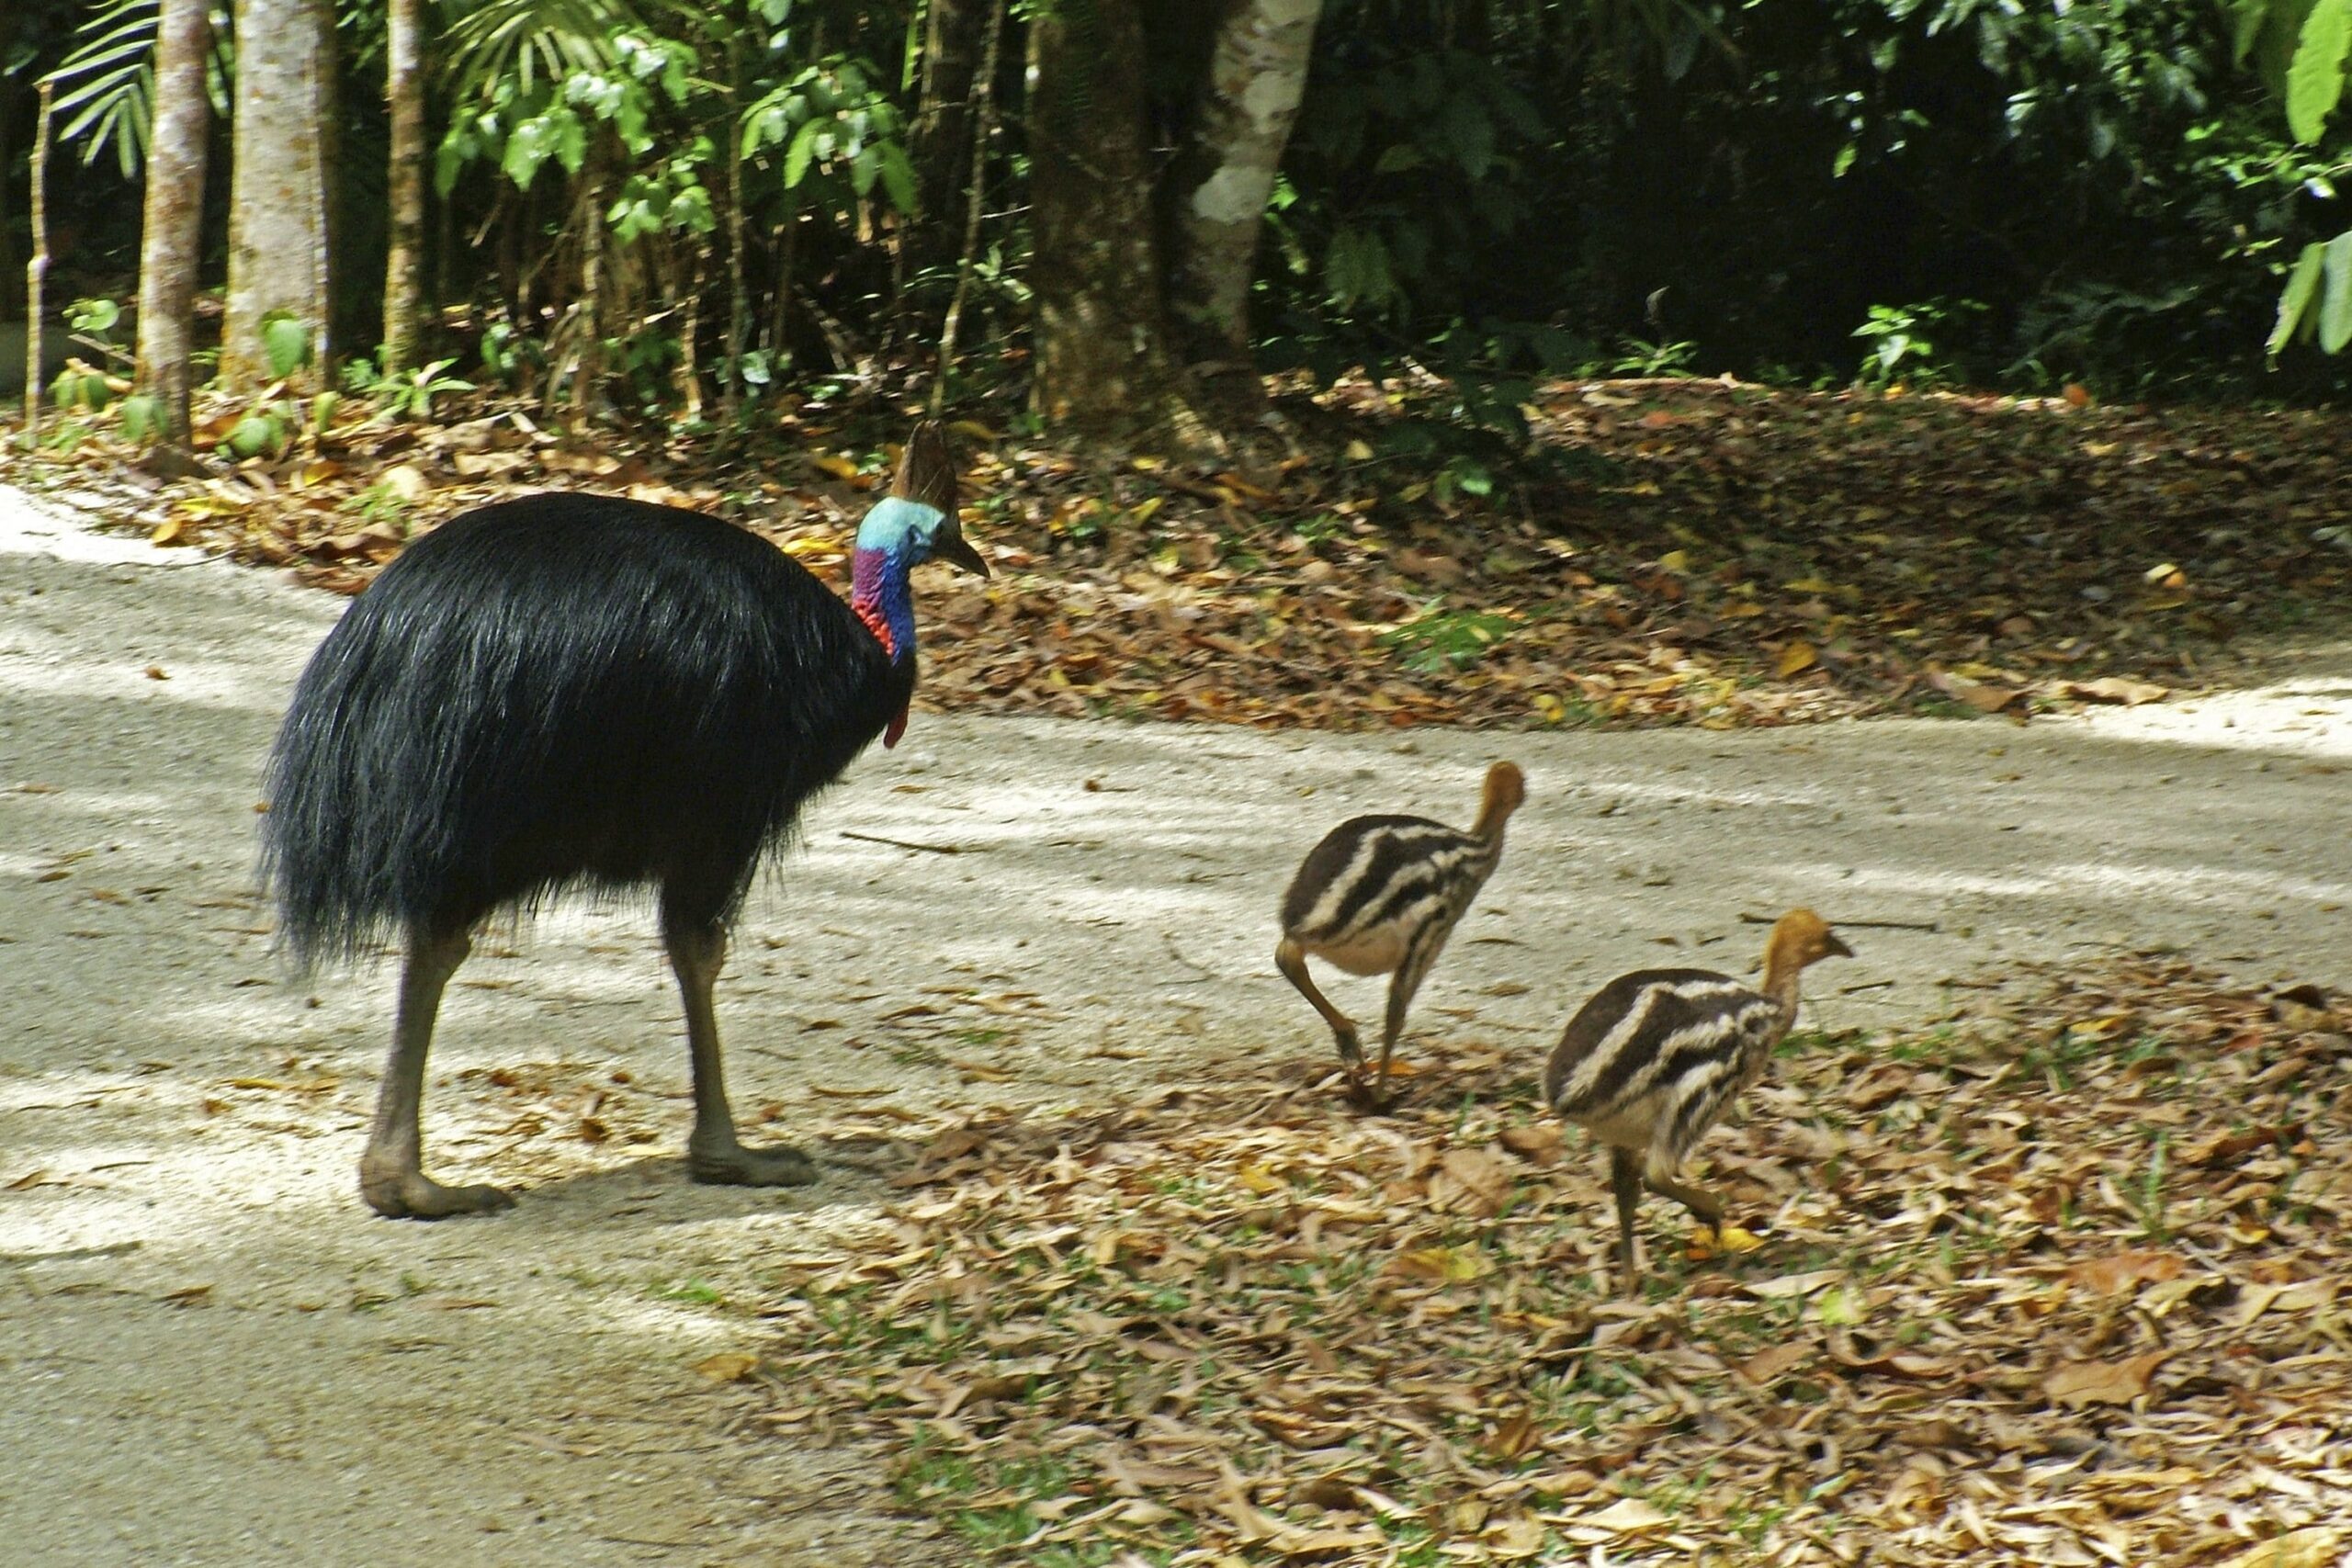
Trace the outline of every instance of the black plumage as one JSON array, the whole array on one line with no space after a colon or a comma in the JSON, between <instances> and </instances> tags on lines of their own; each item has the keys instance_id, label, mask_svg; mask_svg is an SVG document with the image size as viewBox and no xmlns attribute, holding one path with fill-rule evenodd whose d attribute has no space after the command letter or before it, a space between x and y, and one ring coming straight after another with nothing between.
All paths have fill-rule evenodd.
<instances>
[{"instance_id":1,"label":"black plumage","mask_svg":"<svg viewBox=\"0 0 2352 1568\"><path fill-rule=\"evenodd\" d=\"M1335 828L1309 852L1282 899L1276 965L1330 1026L1343 1064L1362 1089L1363 1057L1356 1025L1330 1003L1314 984L1305 960L1315 955L1352 975L1391 975L1378 1073L1369 1096L1375 1101L1384 1094L1394 1049L1412 999L1451 935L1499 862L1508 819L1524 800L1524 776L1515 763L1493 763L1484 782L1480 814L1466 831L1419 817L1386 815L1354 818Z\"/></svg>"},{"instance_id":2,"label":"black plumage","mask_svg":"<svg viewBox=\"0 0 2352 1568\"><path fill-rule=\"evenodd\" d=\"M379 938L421 926L466 928L494 908L534 902L575 883L621 888L652 881L681 919L702 924L734 913L760 853L788 831L800 804L878 735L912 689L912 662L897 669L847 604L767 541L718 518L613 497L543 494L485 507L447 523L395 558L321 646L300 681L272 759L266 854L286 938L299 960L348 957Z\"/></svg>"},{"instance_id":3,"label":"black plumage","mask_svg":"<svg viewBox=\"0 0 2352 1568\"><path fill-rule=\"evenodd\" d=\"M802 805L902 713L915 680L911 647L894 657L875 630L881 614L854 610L770 543L718 518L617 498L549 493L488 506L444 524L397 557L323 641L300 681L272 757L263 866L298 962L353 957L390 934L408 946L393 1046L362 1172L363 1193L381 1213L426 1217L498 1208L510 1200L495 1188L445 1188L423 1175L418 1119L423 1073L441 993L483 918L576 886L657 888L663 937L685 1001L696 1103L689 1168L699 1179L759 1183L808 1180L812 1169L797 1151L740 1145L728 1108L710 996L732 919L763 855L789 837ZM896 552L875 551L875 579L903 600L907 570L934 553L985 573L954 521L954 468L935 433L920 427L899 482L926 502L889 515L914 521Z\"/></svg>"},{"instance_id":4,"label":"black plumage","mask_svg":"<svg viewBox=\"0 0 2352 1568\"><path fill-rule=\"evenodd\" d=\"M1619 1264L1629 1285L1635 1270L1634 1220L1643 1187L1679 1201L1711 1227L1721 1227L1725 1209L1717 1196L1677 1179L1682 1160L1734 1099L1754 1083L1796 1018L1801 971L1825 956L1850 956L1850 950L1815 913L1797 908L1777 921L1767 945L1762 983L1758 988L1719 973L1695 969L1645 970L1621 976L1604 986L1573 1015L1547 1065L1543 1087L1547 1102L1611 1148L1611 1179L1619 1213Z\"/></svg>"}]
</instances>

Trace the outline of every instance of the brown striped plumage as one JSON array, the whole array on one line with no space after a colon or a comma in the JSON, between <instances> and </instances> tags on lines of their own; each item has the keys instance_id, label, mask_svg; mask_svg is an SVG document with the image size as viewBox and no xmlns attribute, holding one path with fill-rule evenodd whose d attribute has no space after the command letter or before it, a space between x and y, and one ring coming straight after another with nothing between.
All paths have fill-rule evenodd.
<instances>
[{"instance_id":1,"label":"brown striped plumage","mask_svg":"<svg viewBox=\"0 0 2352 1568\"><path fill-rule=\"evenodd\" d=\"M1355 1025L1320 993L1308 975L1305 960L1311 953L1355 976L1392 975L1374 1099L1385 1090L1393 1050L1413 996L1498 861L1507 820L1524 799L1524 777L1516 764L1494 763L1486 776L1479 817L1467 831L1411 816L1371 816L1353 818L1335 829L1308 854L1283 899L1276 965L1329 1024L1346 1068L1360 1080L1363 1062Z\"/></svg>"},{"instance_id":2,"label":"brown striped plumage","mask_svg":"<svg viewBox=\"0 0 2352 1568\"><path fill-rule=\"evenodd\" d=\"M1717 1196L1675 1179L1679 1164L1730 1101L1755 1081L1796 1018L1802 969L1823 957L1852 953L1818 915L1799 908L1781 918L1768 941L1761 987L1751 987L1727 976L1696 969L1648 970L1622 976L1603 987L1575 1014L1547 1065L1544 1086L1546 1101L1610 1146L1620 1234L1618 1253L1623 1282L1630 1288L1635 1270L1634 1222L1642 1188L1678 1200L1712 1228L1721 1226L1724 1207Z\"/></svg>"}]
</instances>

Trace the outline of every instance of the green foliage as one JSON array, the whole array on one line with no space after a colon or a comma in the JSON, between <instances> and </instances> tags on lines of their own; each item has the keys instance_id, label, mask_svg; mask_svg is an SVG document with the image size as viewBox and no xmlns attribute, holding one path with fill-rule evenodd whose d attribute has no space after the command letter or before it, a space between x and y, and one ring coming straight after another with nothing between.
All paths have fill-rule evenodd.
<instances>
[{"instance_id":1,"label":"green foliage","mask_svg":"<svg viewBox=\"0 0 2352 1568\"><path fill-rule=\"evenodd\" d=\"M2274 42L2268 75L2295 141L2307 145L2320 143L2345 95L2347 54L2352 54L2352 0L2237 0L2239 58L2245 59L2256 39L2267 38ZM2352 344L2352 229L2327 240L2304 243L2287 273L2266 349L2272 362L2292 343L2312 343L2331 355ZM2308 182L2313 193L2334 197L2332 168ZM2278 44L2300 12L2290 50Z\"/></svg>"},{"instance_id":2,"label":"green foliage","mask_svg":"<svg viewBox=\"0 0 2352 1568\"><path fill-rule=\"evenodd\" d=\"M2352 49L2352 0L2315 0L2305 19L2286 76L2285 105L2290 129L2296 141L2308 144L2319 141L2344 92L2346 51Z\"/></svg>"},{"instance_id":3,"label":"green foliage","mask_svg":"<svg viewBox=\"0 0 2352 1568\"><path fill-rule=\"evenodd\" d=\"M1871 305L1866 320L1852 334L1868 342L1871 350L1860 367L1859 378L1867 385L1885 387L1901 380L1931 385L1949 378L1949 368L1931 336L1963 316L1984 313L1985 307L1978 301L1938 299L1906 306Z\"/></svg>"},{"instance_id":4,"label":"green foliage","mask_svg":"<svg viewBox=\"0 0 2352 1568\"><path fill-rule=\"evenodd\" d=\"M58 371L50 387L51 400L60 411L68 413L84 411L94 412L103 410L111 400L111 389L104 373L78 359L73 359Z\"/></svg>"},{"instance_id":5,"label":"green foliage","mask_svg":"<svg viewBox=\"0 0 2352 1568\"><path fill-rule=\"evenodd\" d=\"M1467 669L1510 635L1517 624L1509 616L1487 612L1441 610L1434 603L1419 615L1381 635L1379 644L1396 652L1407 669L1422 673L1438 673L1449 669Z\"/></svg>"},{"instance_id":6,"label":"green foliage","mask_svg":"<svg viewBox=\"0 0 2352 1568\"><path fill-rule=\"evenodd\" d=\"M370 399L381 414L393 419L431 419L434 400L442 393L475 389L476 383L446 374L458 363L454 357L442 358L424 366L381 374L372 362L363 357L349 362L344 368L344 382L352 392Z\"/></svg>"},{"instance_id":7,"label":"green foliage","mask_svg":"<svg viewBox=\"0 0 2352 1568\"><path fill-rule=\"evenodd\" d=\"M143 444L163 432L164 412L161 400L152 395L141 393L122 400L118 410L120 430L124 438L135 444Z\"/></svg>"},{"instance_id":8,"label":"green foliage","mask_svg":"<svg viewBox=\"0 0 2352 1568\"><path fill-rule=\"evenodd\" d=\"M312 332L300 318L289 312L280 310L266 313L259 323L259 334L266 359L273 379L284 379L311 362L313 348Z\"/></svg>"},{"instance_id":9,"label":"green foliage","mask_svg":"<svg viewBox=\"0 0 2352 1568\"><path fill-rule=\"evenodd\" d=\"M152 118L153 51L160 12L159 0L118 0L86 17L76 33L74 51L51 75L63 90L53 99L53 110L62 119L57 134L65 144L79 144L85 165L110 151L123 177L135 178L145 158Z\"/></svg>"},{"instance_id":10,"label":"green foliage","mask_svg":"<svg viewBox=\"0 0 2352 1568\"><path fill-rule=\"evenodd\" d=\"M1645 378L1687 378L1694 375L1698 344L1690 341L1650 340L1630 335L1621 338L1618 352L1600 362L1599 367L1611 376Z\"/></svg>"},{"instance_id":11,"label":"green foliage","mask_svg":"<svg viewBox=\"0 0 2352 1568\"><path fill-rule=\"evenodd\" d=\"M785 188L798 191L814 173L846 182L849 191L864 198L878 186L899 211L910 214L917 209L914 177L904 140L904 117L883 90L871 64L837 53L796 73L754 102L741 118L741 147L747 160L783 148L780 172Z\"/></svg>"},{"instance_id":12,"label":"green foliage","mask_svg":"<svg viewBox=\"0 0 2352 1568\"><path fill-rule=\"evenodd\" d=\"M239 460L265 456L276 457L283 453L289 434L288 423L280 413L266 410L255 410L245 414L231 427L222 444L227 454Z\"/></svg>"}]
</instances>

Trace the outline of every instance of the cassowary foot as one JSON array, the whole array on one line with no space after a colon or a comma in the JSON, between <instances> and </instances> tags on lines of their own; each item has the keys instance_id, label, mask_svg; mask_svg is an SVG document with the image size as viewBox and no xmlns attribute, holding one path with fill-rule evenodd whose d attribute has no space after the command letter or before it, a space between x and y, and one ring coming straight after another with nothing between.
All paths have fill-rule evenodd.
<instances>
[{"instance_id":1,"label":"cassowary foot","mask_svg":"<svg viewBox=\"0 0 2352 1568\"><path fill-rule=\"evenodd\" d=\"M1364 1065L1364 1059L1357 1034L1352 1029L1342 1032L1335 1030L1335 1043L1341 1061L1351 1073L1360 1073Z\"/></svg>"},{"instance_id":2,"label":"cassowary foot","mask_svg":"<svg viewBox=\"0 0 2352 1568\"><path fill-rule=\"evenodd\" d=\"M1353 1110L1369 1114L1386 1115L1393 1111L1405 1097L1405 1091L1397 1087L1394 1078L1384 1082L1375 1076L1356 1073L1351 1075L1347 1094L1347 1101Z\"/></svg>"},{"instance_id":3,"label":"cassowary foot","mask_svg":"<svg viewBox=\"0 0 2352 1568\"><path fill-rule=\"evenodd\" d=\"M803 1151L787 1145L751 1147L731 1142L724 1145L689 1147L687 1163L690 1179L702 1184L775 1187L807 1185L818 1179L818 1169Z\"/></svg>"},{"instance_id":4,"label":"cassowary foot","mask_svg":"<svg viewBox=\"0 0 2352 1568\"><path fill-rule=\"evenodd\" d=\"M361 1186L364 1199L378 1214L390 1218L435 1219L495 1213L514 1205L514 1196L501 1188L485 1185L453 1187L439 1184L414 1168L378 1173L362 1170Z\"/></svg>"}]
</instances>

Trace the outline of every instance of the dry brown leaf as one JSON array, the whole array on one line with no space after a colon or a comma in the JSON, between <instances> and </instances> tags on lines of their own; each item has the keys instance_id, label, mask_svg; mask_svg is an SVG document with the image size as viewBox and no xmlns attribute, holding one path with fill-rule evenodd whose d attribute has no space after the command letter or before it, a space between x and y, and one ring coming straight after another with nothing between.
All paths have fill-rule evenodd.
<instances>
[{"instance_id":1,"label":"dry brown leaf","mask_svg":"<svg viewBox=\"0 0 2352 1568\"><path fill-rule=\"evenodd\" d=\"M2069 1363L2053 1370L2043 1382L2044 1392L2052 1402L2075 1407L2103 1404L2126 1404L2148 1393L2153 1372L2174 1353L2169 1349L2159 1349L2115 1362Z\"/></svg>"},{"instance_id":2,"label":"dry brown leaf","mask_svg":"<svg viewBox=\"0 0 2352 1568\"><path fill-rule=\"evenodd\" d=\"M1671 1517L1646 1501L1636 1497L1625 1497L1605 1508L1583 1517L1576 1522L1586 1527L1619 1534L1636 1534L1663 1528L1672 1523Z\"/></svg>"},{"instance_id":3,"label":"dry brown leaf","mask_svg":"<svg viewBox=\"0 0 2352 1568\"><path fill-rule=\"evenodd\" d=\"M1491 1271L1492 1265L1485 1256L1473 1247L1442 1247L1405 1250L1397 1255L1389 1265L1392 1271L1413 1277L1445 1283L1464 1283L1476 1280Z\"/></svg>"},{"instance_id":4,"label":"dry brown leaf","mask_svg":"<svg viewBox=\"0 0 2352 1568\"><path fill-rule=\"evenodd\" d=\"M1504 1129L1498 1134L1498 1142L1504 1147L1538 1167L1547 1167L1558 1164L1564 1156L1564 1135L1559 1126L1539 1122Z\"/></svg>"},{"instance_id":5,"label":"dry brown leaf","mask_svg":"<svg viewBox=\"0 0 2352 1568\"><path fill-rule=\"evenodd\" d=\"M2343 1552L2344 1530L2333 1526L2315 1526L2296 1529L2257 1545L2230 1560L2224 1568L2334 1568Z\"/></svg>"},{"instance_id":6,"label":"dry brown leaf","mask_svg":"<svg viewBox=\"0 0 2352 1568\"><path fill-rule=\"evenodd\" d=\"M2140 1250L2125 1252L2077 1264L2065 1270L2065 1281L2098 1294L2109 1294L2145 1282L2156 1282L2177 1279L2188 1269L2186 1260L2172 1253Z\"/></svg>"},{"instance_id":7,"label":"dry brown leaf","mask_svg":"<svg viewBox=\"0 0 2352 1568\"><path fill-rule=\"evenodd\" d=\"M1502 1159L1486 1149L1451 1149L1442 1158L1430 1190L1433 1206L1488 1214L1498 1213L1510 1199L1513 1181L1512 1168Z\"/></svg>"},{"instance_id":8,"label":"dry brown leaf","mask_svg":"<svg viewBox=\"0 0 2352 1568\"><path fill-rule=\"evenodd\" d=\"M1788 1342L1766 1348L1738 1364L1739 1373L1759 1385L1768 1385L1809 1359L1815 1353L1815 1347L1806 1343Z\"/></svg>"},{"instance_id":9,"label":"dry brown leaf","mask_svg":"<svg viewBox=\"0 0 2352 1568\"><path fill-rule=\"evenodd\" d=\"M2085 682L2067 682L2061 688L2064 694L2083 701L2134 706L2164 700L2171 694L2169 688L2150 682L2114 676L2106 676Z\"/></svg>"},{"instance_id":10,"label":"dry brown leaf","mask_svg":"<svg viewBox=\"0 0 2352 1568\"><path fill-rule=\"evenodd\" d=\"M1739 1288L1745 1292L1762 1300L1780 1300L1812 1294L1845 1278L1844 1269L1827 1269L1792 1274L1761 1280L1743 1281Z\"/></svg>"}]
</instances>

